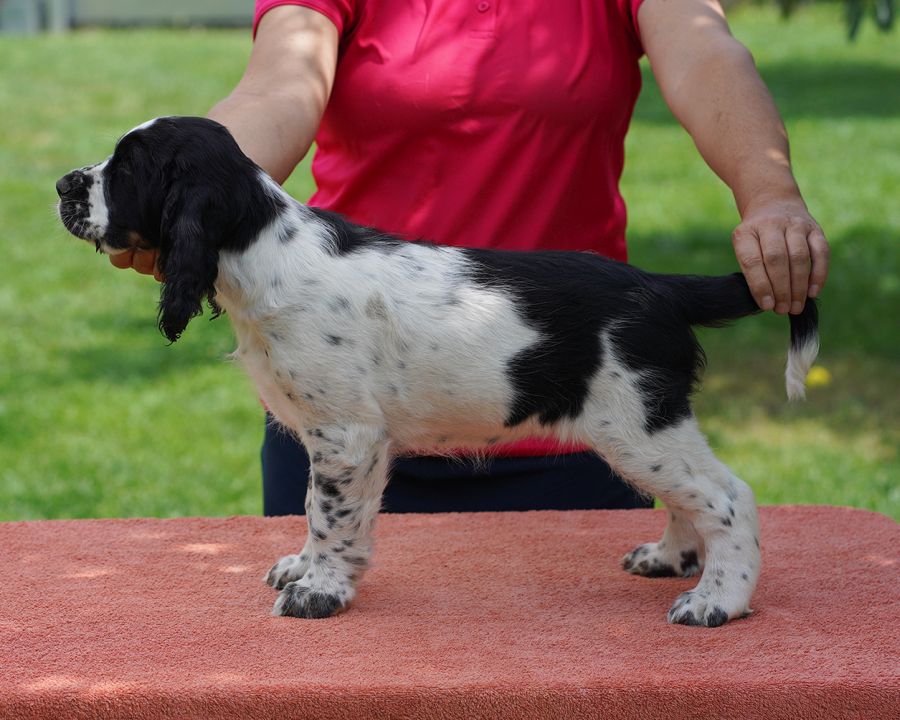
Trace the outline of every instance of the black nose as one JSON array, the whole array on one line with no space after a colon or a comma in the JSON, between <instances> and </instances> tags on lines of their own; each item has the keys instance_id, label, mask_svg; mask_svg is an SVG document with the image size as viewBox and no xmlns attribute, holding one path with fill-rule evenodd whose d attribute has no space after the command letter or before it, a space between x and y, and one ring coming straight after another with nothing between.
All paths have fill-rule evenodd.
<instances>
[{"instance_id":1,"label":"black nose","mask_svg":"<svg viewBox=\"0 0 900 720\"><path fill-rule=\"evenodd\" d=\"M83 177L78 171L69 173L58 180L56 184L57 193L62 196L70 192L83 184Z\"/></svg>"}]
</instances>

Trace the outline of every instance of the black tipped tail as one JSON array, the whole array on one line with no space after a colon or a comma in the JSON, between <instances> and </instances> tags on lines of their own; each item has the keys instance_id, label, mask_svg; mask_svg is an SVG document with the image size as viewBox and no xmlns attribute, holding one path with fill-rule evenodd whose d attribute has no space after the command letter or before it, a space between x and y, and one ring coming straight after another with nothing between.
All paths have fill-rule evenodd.
<instances>
[{"instance_id":1,"label":"black tipped tail","mask_svg":"<svg viewBox=\"0 0 900 720\"><path fill-rule=\"evenodd\" d=\"M672 275L664 276L667 284L691 324L715 327L724 325L731 321L760 312L743 275L739 272L724 276L686 276ZM801 314L789 316L791 337L786 372L786 386L788 398L792 400L805 398L805 379L819 352L818 313L815 299L808 299Z\"/></svg>"},{"instance_id":2,"label":"black tipped tail","mask_svg":"<svg viewBox=\"0 0 900 720\"><path fill-rule=\"evenodd\" d=\"M799 400L805 398L806 380L807 374L815 361L819 350L818 313L816 301L810 298L806 302L803 311L797 315L790 315L791 339L785 376L788 397L792 400Z\"/></svg>"}]
</instances>

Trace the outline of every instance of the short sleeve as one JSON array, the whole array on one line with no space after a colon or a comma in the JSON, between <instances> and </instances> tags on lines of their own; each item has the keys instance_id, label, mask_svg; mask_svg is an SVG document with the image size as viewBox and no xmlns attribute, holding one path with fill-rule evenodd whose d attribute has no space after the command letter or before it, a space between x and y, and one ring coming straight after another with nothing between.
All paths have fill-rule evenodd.
<instances>
[{"instance_id":1,"label":"short sleeve","mask_svg":"<svg viewBox=\"0 0 900 720\"><path fill-rule=\"evenodd\" d=\"M253 24L253 36L255 37L258 25L264 14L274 7L285 5L292 5L306 7L325 15L336 27L340 36L352 23L354 12L354 0L256 0Z\"/></svg>"},{"instance_id":2,"label":"short sleeve","mask_svg":"<svg viewBox=\"0 0 900 720\"><path fill-rule=\"evenodd\" d=\"M643 47L638 20L638 11L645 0L616 0L622 20L626 23L627 27L641 54L643 53Z\"/></svg>"}]
</instances>

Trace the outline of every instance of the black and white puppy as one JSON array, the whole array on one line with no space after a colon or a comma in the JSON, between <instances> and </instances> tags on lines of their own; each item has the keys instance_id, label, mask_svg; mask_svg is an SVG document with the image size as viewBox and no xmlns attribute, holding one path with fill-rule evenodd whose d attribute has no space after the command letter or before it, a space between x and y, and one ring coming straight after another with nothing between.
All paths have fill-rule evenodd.
<instances>
[{"instance_id":1,"label":"black and white puppy","mask_svg":"<svg viewBox=\"0 0 900 720\"><path fill-rule=\"evenodd\" d=\"M302 440L313 459L306 504L310 532L302 549L277 561L266 581L280 590L273 613L309 618L327 617L348 607L372 550L372 530L392 455L412 451L449 452L537 435L588 444L635 487L666 502L669 522L660 541L639 546L622 560L626 571L644 576L702 575L697 588L679 595L667 616L670 622L714 627L747 614L760 570L758 519L752 490L713 455L693 416L689 398L704 360L691 326L715 325L758 312L742 274L708 277L652 274L590 253L489 251L404 241L296 201L242 153L225 127L206 119L170 117L153 120L125 134L105 161L71 172L57 182L60 216L67 229L110 255L134 247L157 248L164 277L158 323L168 340L176 341L207 298L230 316L239 342L236 352L274 416ZM817 306L810 300L802 314L790 317L791 341L786 375L788 396L803 397L805 376L818 351Z\"/></svg>"}]
</instances>

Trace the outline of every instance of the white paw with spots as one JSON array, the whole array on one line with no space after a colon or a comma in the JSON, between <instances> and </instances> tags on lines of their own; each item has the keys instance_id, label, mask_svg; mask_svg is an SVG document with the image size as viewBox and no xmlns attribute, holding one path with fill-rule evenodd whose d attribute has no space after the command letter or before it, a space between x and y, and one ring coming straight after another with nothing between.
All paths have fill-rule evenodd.
<instances>
[{"instance_id":1,"label":"white paw with spots","mask_svg":"<svg viewBox=\"0 0 900 720\"><path fill-rule=\"evenodd\" d=\"M661 543L647 543L636 548L622 558L622 566L628 573L649 577L673 577L677 576L688 577L698 574L703 566L696 549L683 549Z\"/></svg>"}]
</instances>

